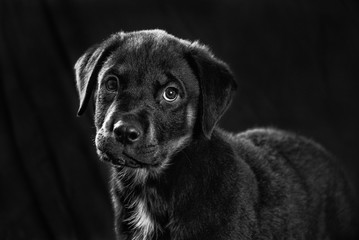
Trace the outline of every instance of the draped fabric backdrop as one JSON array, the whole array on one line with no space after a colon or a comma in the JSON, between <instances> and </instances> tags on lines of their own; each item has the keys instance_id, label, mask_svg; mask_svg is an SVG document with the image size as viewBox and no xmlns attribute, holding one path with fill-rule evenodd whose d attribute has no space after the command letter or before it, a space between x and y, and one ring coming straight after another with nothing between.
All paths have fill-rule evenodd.
<instances>
[{"instance_id":1,"label":"draped fabric backdrop","mask_svg":"<svg viewBox=\"0 0 359 240\"><path fill-rule=\"evenodd\" d=\"M187 0L178 1L158 0L153 1L137 0L0 0L0 239L113 239L111 202L108 186L107 166L97 160L93 142L95 131L92 121L91 109L81 118L76 117L78 102L74 79L73 66L76 61L87 48L119 30L129 31L144 29L160 28L179 37L200 41L209 45L216 55L229 63L239 83L239 91L230 109L219 124L224 128L233 131L240 131L257 126L272 126L289 130L306 135L320 142L337 156L354 182L358 180L359 166L358 128L359 78L359 7L357 1L345 0L243 0L203 1Z\"/></svg>"}]
</instances>

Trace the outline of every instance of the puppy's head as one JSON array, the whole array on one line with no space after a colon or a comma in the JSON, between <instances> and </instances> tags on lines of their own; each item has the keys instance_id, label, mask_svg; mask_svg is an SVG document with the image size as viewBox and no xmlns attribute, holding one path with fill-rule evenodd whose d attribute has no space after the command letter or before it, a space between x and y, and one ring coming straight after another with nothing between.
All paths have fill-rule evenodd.
<instances>
[{"instance_id":1,"label":"puppy's head","mask_svg":"<svg viewBox=\"0 0 359 240\"><path fill-rule=\"evenodd\" d=\"M216 124L230 103L236 85L227 65L213 56L206 47L196 42L191 42L177 38L160 30L151 30L126 33L122 32L113 35L104 42L89 49L77 62L75 66L77 86L80 99L79 116L83 113L93 91L95 98L95 109L96 143L97 151L101 159L109 161L115 165L121 165L134 168L159 169L163 168L174 154L182 149L192 140L194 131L198 127L199 136L203 136L209 139Z\"/></svg>"}]
</instances>

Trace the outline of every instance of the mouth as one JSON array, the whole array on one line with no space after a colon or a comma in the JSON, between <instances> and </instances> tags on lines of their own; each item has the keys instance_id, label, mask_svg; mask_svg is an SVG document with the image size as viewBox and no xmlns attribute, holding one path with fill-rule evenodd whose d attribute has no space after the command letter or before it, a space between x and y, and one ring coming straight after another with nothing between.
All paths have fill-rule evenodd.
<instances>
[{"instance_id":1,"label":"mouth","mask_svg":"<svg viewBox=\"0 0 359 240\"><path fill-rule=\"evenodd\" d=\"M155 145L147 145L149 146L145 146L137 149L135 150L140 154L145 156L149 156L156 152L157 148L157 146Z\"/></svg>"},{"instance_id":2,"label":"mouth","mask_svg":"<svg viewBox=\"0 0 359 240\"><path fill-rule=\"evenodd\" d=\"M159 166L161 164L157 163L145 163L137 159L124 151L123 151L121 155L117 157L112 155L111 153L103 153L99 154L102 161L108 162L115 166L122 166L132 168L155 168Z\"/></svg>"}]
</instances>

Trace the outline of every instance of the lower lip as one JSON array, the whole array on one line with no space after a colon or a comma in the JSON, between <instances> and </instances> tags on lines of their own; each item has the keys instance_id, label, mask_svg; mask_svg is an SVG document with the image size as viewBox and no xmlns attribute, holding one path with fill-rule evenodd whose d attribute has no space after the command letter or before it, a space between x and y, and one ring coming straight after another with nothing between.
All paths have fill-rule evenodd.
<instances>
[{"instance_id":1,"label":"lower lip","mask_svg":"<svg viewBox=\"0 0 359 240\"><path fill-rule=\"evenodd\" d=\"M152 157L156 155L156 149L152 149L154 150L142 151L143 152L139 152L137 153L143 156L141 157L149 158L147 157Z\"/></svg>"},{"instance_id":2,"label":"lower lip","mask_svg":"<svg viewBox=\"0 0 359 240\"><path fill-rule=\"evenodd\" d=\"M101 158L105 161L111 163L112 165L119 166L123 166L133 168L138 168L155 167L158 165L156 164L153 165L149 164L143 163L135 159L126 153L124 152L122 152L121 157L114 157L110 156L106 153L103 153Z\"/></svg>"}]
</instances>

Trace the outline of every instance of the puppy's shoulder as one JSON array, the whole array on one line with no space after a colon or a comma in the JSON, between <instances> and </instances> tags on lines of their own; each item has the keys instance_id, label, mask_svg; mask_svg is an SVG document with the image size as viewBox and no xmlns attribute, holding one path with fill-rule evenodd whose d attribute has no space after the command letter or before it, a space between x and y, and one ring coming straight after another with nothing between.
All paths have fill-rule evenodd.
<instances>
[{"instance_id":1,"label":"puppy's shoulder","mask_svg":"<svg viewBox=\"0 0 359 240\"><path fill-rule=\"evenodd\" d=\"M315 141L307 137L301 135L286 131L273 128L259 128L253 129L232 136L234 143L235 149L242 154L247 154L258 163L265 165L268 164L272 166L278 165L289 166L306 175L311 173L315 175L314 171L319 171L323 173L323 175L329 175L328 171L332 171L329 169L337 168L336 158L321 145Z\"/></svg>"},{"instance_id":2,"label":"puppy's shoulder","mask_svg":"<svg viewBox=\"0 0 359 240\"><path fill-rule=\"evenodd\" d=\"M289 145L287 146L293 145L293 143L304 141L308 141L310 140L301 139L301 137L289 132L273 128L257 128L253 129L238 133L228 133L222 130L217 131L223 140L229 143L236 149L249 150L253 150L260 151L260 149L268 148L276 148L280 149L286 147L282 145Z\"/></svg>"},{"instance_id":3,"label":"puppy's shoulder","mask_svg":"<svg viewBox=\"0 0 359 240\"><path fill-rule=\"evenodd\" d=\"M247 141L251 142L255 146L261 148L274 149L279 152L285 152L303 149L303 150L307 150L320 152L324 154L329 155L329 153L319 144L315 141L307 137L300 135L287 131L274 128L254 128L256 129L251 129L233 136L234 142L240 143L243 141Z\"/></svg>"},{"instance_id":4,"label":"puppy's shoulder","mask_svg":"<svg viewBox=\"0 0 359 240\"><path fill-rule=\"evenodd\" d=\"M305 165L310 166L314 164L321 165L326 165L333 161L334 157L323 147L318 143L311 139L291 132L274 128L257 128L234 134L222 134L224 139L231 144L232 148L237 154L243 158L255 159L259 161L258 159L266 159L265 161L272 159L278 159L277 160L285 158L289 161L297 165Z\"/></svg>"}]
</instances>

